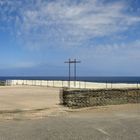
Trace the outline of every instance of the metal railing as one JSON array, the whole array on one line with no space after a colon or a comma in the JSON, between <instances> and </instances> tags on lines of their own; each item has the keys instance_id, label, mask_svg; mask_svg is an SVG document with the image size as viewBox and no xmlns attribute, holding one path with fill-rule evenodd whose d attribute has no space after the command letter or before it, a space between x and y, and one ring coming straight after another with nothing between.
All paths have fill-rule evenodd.
<instances>
[{"instance_id":1,"label":"metal railing","mask_svg":"<svg viewBox=\"0 0 140 140\"><path fill-rule=\"evenodd\" d=\"M95 82L79 81L70 81L70 84L69 81L65 81L59 80L60 81L54 80L6 80L6 85L10 85L8 86L15 85L22 85L37 86L41 86L54 87L58 87L62 88L63 87L70 88L87 89L110 89L131 88L140 88L140 84L138 83L114 83L110 82L100 83Z\"/></svg>"}]
</instances>

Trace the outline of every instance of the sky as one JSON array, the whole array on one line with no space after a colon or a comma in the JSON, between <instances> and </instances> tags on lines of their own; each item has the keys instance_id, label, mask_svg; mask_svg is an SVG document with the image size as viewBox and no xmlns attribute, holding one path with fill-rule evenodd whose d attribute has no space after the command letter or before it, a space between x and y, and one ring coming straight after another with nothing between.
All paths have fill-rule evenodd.
<instances>
[{"instance_id":1,"label":"sky","mask_svg":"<svg viewBox=\"0 0 140 140\"><path fill-rule=\"evenodd\" d=\"M63 63L70 58L79 60L82 62L77 65L77 72L79 76L140 76L140 0L0 0L0 76L66 76L68 73L68 64Z\"/></svg>"}]
</instances>

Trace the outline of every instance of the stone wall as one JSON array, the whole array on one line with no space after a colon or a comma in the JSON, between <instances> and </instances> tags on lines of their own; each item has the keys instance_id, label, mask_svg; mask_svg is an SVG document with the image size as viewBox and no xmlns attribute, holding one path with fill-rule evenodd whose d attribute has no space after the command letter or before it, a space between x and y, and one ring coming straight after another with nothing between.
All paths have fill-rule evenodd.
<instances>
[{"instance_id":1,"label":"stone wall","mask_svg":"<svg viewBox=\"0 0 140 140\"><path fill-rule=\"evenodd\" d=\"M5 86L6 81L5 83L5 81L0 81L0 86Z\"/></svg>"},{"instance_id":2,"label":"stone wall","mask_svg":"<svg viewBox=\"0 0 140 140\"><path fill-rule=\"evenodd\" d=\"M69 107L73 108L88 107L93 106L110 105L119 104L136 103L140 103L140 89L109 89L91 90L75 90L63 89L61 92L60 98L61 100L61 104L62 104Z\"/></svg>"}]
</instances>

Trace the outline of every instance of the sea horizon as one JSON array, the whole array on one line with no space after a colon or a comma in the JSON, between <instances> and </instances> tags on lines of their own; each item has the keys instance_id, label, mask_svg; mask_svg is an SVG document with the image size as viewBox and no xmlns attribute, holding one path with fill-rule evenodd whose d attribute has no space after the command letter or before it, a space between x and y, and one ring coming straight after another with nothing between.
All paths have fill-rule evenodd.
<instances>
[{"instance_id":1,"label":"sea horizon","mask_svg":"<svg viewBox=\"0 0 140 140\"><path fill-rule=\"evenodd\" d=\"M140 83L140 76L77 76L76 79L76 81L80 81L93 82L97 82L102 83L100 82L116 83ZM0 76L0 80L2 81L3 79L3 81L10 80L58 80L67 81L70 79L66 76ZM74 77L71 77L71 81L74 80Z\"/></svg>"}]
</instances>

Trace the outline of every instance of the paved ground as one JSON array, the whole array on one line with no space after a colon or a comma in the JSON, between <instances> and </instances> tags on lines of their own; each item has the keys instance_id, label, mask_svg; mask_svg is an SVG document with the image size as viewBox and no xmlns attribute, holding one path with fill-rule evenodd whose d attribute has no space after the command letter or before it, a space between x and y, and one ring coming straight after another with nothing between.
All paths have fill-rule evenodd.
<instances>
[{"instance_id":1,"label":"paved ground","mask_svg":"<svg viewBox=\"0 0 140 140\"><path fill-rule=\"evenodd\" d=\"M115 105L94 107L77 110L71 110L67 108L57 105L59 101L59 94L58 96L59 89L54 88L30 87L1 87L0 90L0 140L140 140L140 104ZM28 111L21 111L23 110L30 110Z\"/></svg>"},{"instance_id":2,"label":"paved ground","mask_svg":"<svg viewBox=\"0 0 140 140\"><path fill-rule=\"evenodd\" d=\"M65 113L59 114L54 113L48 116L41 119L36 118L32 119L22 119L22 118L15 120L17 119L11 120L1 120L0 123L0 140L139 140L140 138L140 105L136 104L134 105L128 105L112 106L93 108L81 110L79 111L65 110Z\"/></svg>"}]
</instances>

